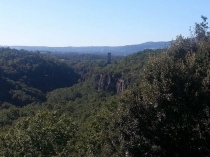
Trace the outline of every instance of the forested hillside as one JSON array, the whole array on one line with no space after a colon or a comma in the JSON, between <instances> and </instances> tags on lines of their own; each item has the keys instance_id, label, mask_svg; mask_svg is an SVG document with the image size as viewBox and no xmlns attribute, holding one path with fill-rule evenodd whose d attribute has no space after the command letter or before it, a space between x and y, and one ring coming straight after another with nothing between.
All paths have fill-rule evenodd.
<instances>
[{"instance_id":1,"label":"forested hillside","mask_svg":"<svg viewBox=\"0 0 210 157\"><path fill-rule=\"evenodd\" d=\"M109 63L105 60L88 60L73 62L69 59L59 58L46 54L33 53L5 48L1 48L0 67L1 98L0 123L0 156L18 156L22 157L27 156L66 157L70 156L77 157L109 157L137 157L142 156L146 157L191 156L210 156L210 116L209 112L210 104L210 35L208 31L207 18L202 16L202 23L195 23L195 29L189 39L179 35L171 44L169 48L161 50L145 50Z\"/></svg>"},{"instance_id":2,"label":"forested hillside","mask_svg":"<svg viewBox=\"0 0 210 157\"><path fill-rule=\"evenodd\" d=\"M7 48L0 48L0 85L1 89L0 94L0 101L2 107L10 105L21 106L31 103L44 101L46 92L51 91L54 89L59 88L71 86L74 84L78 83L78 80L80 77L71 67L55 58L50 56L41 54L37 52L37 53L28 52L23 50L18 50Z\"/></svg>"}]
</instances>

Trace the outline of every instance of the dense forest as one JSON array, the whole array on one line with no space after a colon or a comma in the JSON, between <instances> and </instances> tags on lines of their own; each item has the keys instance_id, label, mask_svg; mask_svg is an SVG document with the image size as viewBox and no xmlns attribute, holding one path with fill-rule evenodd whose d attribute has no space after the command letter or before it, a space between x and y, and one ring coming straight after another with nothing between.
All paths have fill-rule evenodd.
<instances>
[{"instance_id":1,"label":"dense forest","mask_svg":"<svg viewBox=\"0 0 210 157\"><path fill-rule=\"evenodd\" d=\"M191 156L210 156L210 150L210 60L210 34L208 30L207 18L202 15L202 23L195 23L195 29L191 31L191 38L186 38L180 35L166 49L146 50L122 57L114 56L111 62L107 62L106 56L100 55L67 53L57 54L33 52L0 47L0 156L11 157L70 157L112 157L137 157L142 156L146 157Z\"/></svg>"}]
</instances>

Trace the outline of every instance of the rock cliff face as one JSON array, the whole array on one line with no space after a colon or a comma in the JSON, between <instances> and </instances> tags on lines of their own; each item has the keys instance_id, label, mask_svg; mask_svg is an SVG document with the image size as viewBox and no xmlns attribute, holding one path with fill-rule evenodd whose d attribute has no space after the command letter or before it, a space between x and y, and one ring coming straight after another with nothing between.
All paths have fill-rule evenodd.
<instances>
[{"instance_id":1,"label":"rock cliff face","mask_svg":"<svg viewBox=\"0 0 210 157\"><path fill-rule=\"evenodd\" d=\"M97 91L102 91L111 92L120 93L124 91L126 88L127 90L128 82L129 81L124 81L123 79L119 78L113 78L111 75L107 74L96 74L98 75L93 75L94 80L93 84L95 89L99 90Z\"/></svg>"},{"instance_id":2,"label":"rock cliff face","mask_svg":"<svg viewBox=\"0 0 210 157\"><path fill-rule=\"evenodd\" d=\"M117 93L123 92L127 87L127 85L126 85L124 80L120 79L119 78L116 84L116 89Z\"/></svg>"}]
</instances>

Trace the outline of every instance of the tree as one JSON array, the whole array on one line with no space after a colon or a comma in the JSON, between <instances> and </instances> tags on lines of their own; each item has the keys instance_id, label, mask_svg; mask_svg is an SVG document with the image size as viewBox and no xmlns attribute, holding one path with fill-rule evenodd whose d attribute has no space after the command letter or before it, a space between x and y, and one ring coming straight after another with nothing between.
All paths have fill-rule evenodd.
<instances>
[{"instance_id":1,"label":"tree","mask_svg":"<svg viewBox=\"0 0 210 157\"><path fill-rule=\"evenodd\" d=\"M119 117L115 124L115 127L120 129L120 133L116 137L117 141L114 143L119 146L121 143L121 154L125 156L126 152L132 156L207 156L210 152L210 147L208 143L210 142L210 116L209 112L210 104L210 61L210 51L209 36L205 33L203 37L198 36L198 40L193 50L191 40L180 37L174 42L166 52L154 57L151 57L147 66L141 76L137 87L127 92L121 101L122 105L119 111ZM197 28L202 29L207 28L206 23L201 23Z\"/></svg>"},{"instance_id":2,"label":"tree","mask_svg":"<svg viewBox=\"0 0 210 157\"><path fill-rule=\"evenodd\" d=\"M207 37L208 36L210 32L208 32L208 28L210 28L208 26L207 17L206 17L202 15L201 17L203 21L200 23L195 23L195 35L198 40L202 40L200 39Z\"/></svg>"},{"instance_id":3,"label":"tree","mask_svg":"<svg viewBox=\"0 0 210 157\"><path fill-rule=\"evenodd\" d=\"M39 112L34 116L28 117L20 120L9 130L7 134L1 137L1 141L0 145L1 149L0 154L2 156L33 156L31 157L40 156L55 156L59 157L63 156L67 156L72 153L74 148L75 134L77 130L77 127L70 119L65 116L58 117L56 113L46 112Z\"/></svg>"}]
</instances>

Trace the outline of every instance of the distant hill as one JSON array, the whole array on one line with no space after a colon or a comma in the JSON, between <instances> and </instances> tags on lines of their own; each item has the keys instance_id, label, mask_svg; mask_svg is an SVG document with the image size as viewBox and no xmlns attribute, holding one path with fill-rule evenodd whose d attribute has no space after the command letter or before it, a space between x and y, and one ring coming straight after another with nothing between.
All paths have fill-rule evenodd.
<instances>
[{"instance_id":1,"label":"distant hill","mask_svg":"<svg viewBox=\"0 0 210 157\"><path fill-rule=\"evenodd\" d=\"M166 48L169 46L170 42L161 41L159 42L148 42L140 44L135 45L117 46L97 46L79 47L54 47L36 46L8 46L11 48L28 50L29 51L33 51L50 52L70 52L83 53L102 54L109 52L110 52L114 55L127 55L136 52L141 51L147 49L161 49Z\"/></svg>"}]
</instances>

